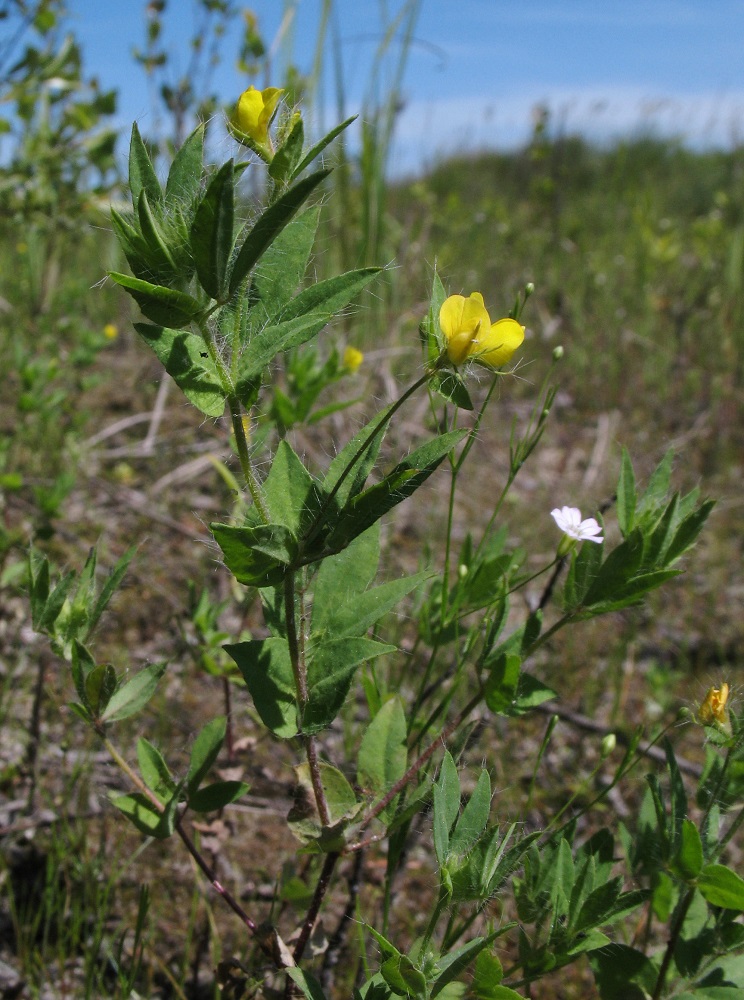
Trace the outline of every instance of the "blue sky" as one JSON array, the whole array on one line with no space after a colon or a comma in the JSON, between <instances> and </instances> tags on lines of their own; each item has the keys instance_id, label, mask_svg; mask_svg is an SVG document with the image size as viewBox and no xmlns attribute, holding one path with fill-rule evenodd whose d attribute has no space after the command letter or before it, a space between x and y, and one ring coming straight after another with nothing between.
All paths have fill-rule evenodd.
<instances>
[{"instance_id":1,"label":"blue sky","mask_svg":"<svg viewBox=\"0 0 744 1000\"><path fill-rule=\"evenodd\" d=\"M744 140L744 0L422 0L402 88L404 103L398 126L393 168L398 173L414 170L451 151L519 146L529 135L532 109L540 102L549 105L555 129L577 131L602 140L643 128L680 136L690 144L728 146ZM146 127L152 113L143 75L131 60L131 48L144 42L144 1L132 0L114 4L103 0L68 0L72 26L83 45L86 72L98 76L103 86L119 88L122 125L136 118ZM379 0L335 0L348 112L358 111L370 83L374 56L382 34ZM288 50L302 71L310 69L322 0L251 0L263 37L274 46L277 72ZM164 41L181 69L188 61L187 45L193 23L192 0L169 0ZM240 93L247 81L233 68L237 39L225 40L226 58L214 81L225 100ZM289 31L279 43L278 31L288 7L294 10ZM395 13L406 0L387 0L387 11ZM333 96L329 79L324 97L330 106ZM382 72L390 74L393 52ZM326 111L328 127L336 120Z\"/></svg>"}]
</instances>

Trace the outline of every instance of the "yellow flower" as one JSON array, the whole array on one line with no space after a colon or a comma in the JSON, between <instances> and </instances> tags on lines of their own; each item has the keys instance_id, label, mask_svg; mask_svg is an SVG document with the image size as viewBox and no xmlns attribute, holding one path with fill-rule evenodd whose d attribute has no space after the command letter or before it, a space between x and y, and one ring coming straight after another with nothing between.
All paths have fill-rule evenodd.
<instances>
[{"instance_id":1,"label":"yellow flower","mask_svg":"<svg viewBox=\"0 0 744 1000\"><path fill-rule=\"evenodd\" d=\"M355 374L363 362L364 356L363 352L351 346L347 346L344 351L343 358L343 366L350 374Z\"/></svg>"},{"instance_id":2,"label":"yellow flower","mask_svg":"<svg viewBox=\"0 0 744 1000\"><path fill-rule=\"evenodd\" d=\"M524 327L511 318L502 319L492 324L480 293L474 292L467 298L461 295L452 295L445 300L440 311L440 325L446 341L447 356L454 366L461 365L467 360L474 360L493 368L499 368L508 361L524 340Z\"/></svg>"},{"instance_id":3,"label":"yellow flower","mask_svg":"<svg viewBox=\"0 0 744 1000\"><path fill-rule=\"evenodd\" d=\"M269 128L275 115L284 90L279 88L270 87L260 91L251 85L241 96L231 123L234 133L239 140L243 141L257 152L272 157L273 153L269 136Z\"/></svg>"},{"instance_id":4,"label":"yellow flower","mask_svg":"<svg viewBox=\"0 0 744 1000\"><path fill-rule=\"evenodd\" d=\"M118 328L115 324L111 323L107 323L103 328L103 332L105 337L110 340L115 339L118 335Z\"/></svg>"},{"instance_id":5,"label":"yellow flower","mask_svg":"<svg viewBox=\"0 0 744 1000\"><path fill-rule=\"evenodd\" d=\"M705 725L714 725L718 723L725 726L727 719L725 706L729 695L729 686L725 681L720 689L712 687L708 690L706 696L698 710L698 717L701 723Z\"/></svg>"}]
</instances>

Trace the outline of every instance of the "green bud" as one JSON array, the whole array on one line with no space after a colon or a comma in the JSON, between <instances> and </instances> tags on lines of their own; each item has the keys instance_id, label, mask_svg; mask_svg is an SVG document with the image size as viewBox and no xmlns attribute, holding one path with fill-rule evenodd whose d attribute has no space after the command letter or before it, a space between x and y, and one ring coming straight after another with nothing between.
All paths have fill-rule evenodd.
<instances>
[{"instance_id":1,"label":"green bud","mask_svg":"<svg viewBox=\"0 0 744 1000\"><path fill-rule=\"evenodd\" d=\"M557 362L562 358L564 353L564 349L562 345L559 345L554 348L552 353L553 361Z\"/></svg>"}]
</instances>

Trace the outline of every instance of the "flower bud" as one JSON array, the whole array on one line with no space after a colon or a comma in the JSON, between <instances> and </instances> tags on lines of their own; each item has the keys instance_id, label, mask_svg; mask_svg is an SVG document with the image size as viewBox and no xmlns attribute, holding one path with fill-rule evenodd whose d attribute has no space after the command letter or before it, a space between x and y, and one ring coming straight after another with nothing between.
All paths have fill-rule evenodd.
<instances>
[{"instance_id":1,"label":"flower bud","mask_svg":"<svg viewBox=\"0 0 744 1000\"><path fill-rule=\"evenodd\" d=\"M562 359L564 353L564 349L562 345L559 345L554 348L552 353L553 361L557 362Z\"/></svg>"},{"instance_id":2,"label":"flower bud","mask_svg":"<svg viewBox=\"0 0 744 1000\"><path fill-rule=\"evenodd\" d=\"M611 755L615 750L617 742L616 735L613 733L608 733L603 739L601 743L601 757L604 759Z\"/></svg>"}]
</instances>

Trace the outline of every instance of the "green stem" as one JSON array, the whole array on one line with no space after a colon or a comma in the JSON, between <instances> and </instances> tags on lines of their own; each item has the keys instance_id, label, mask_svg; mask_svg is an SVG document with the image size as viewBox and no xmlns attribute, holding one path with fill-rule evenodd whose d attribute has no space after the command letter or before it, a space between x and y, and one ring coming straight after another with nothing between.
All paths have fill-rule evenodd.
<instances>
[{"instance_id":1,"label":"green stem","mask_svg":"<svg viewBox=\"0 0 744 1000\"><path fill-rule=\"evenodd\" d=\"M250 458L243 420L241 404L235 395L229 395L228 401L238 454L244 479L257 510L264 524L270 524L270 517L261 492L259 484L254 474Z\"/></svg>"},{"instance_id":2,"label":"green stem","mask_svg":"<svg viewBox=\"0 0 744 1000\"><path fill-rule=\"evenodd\" d=\"M215 890L252 933L256 933L258 927L228 890L220 882L182 825L182 817L178 817L175 824L175 831L202 872ZM165 813L165 806L132 768L100 728L95 729L113 760L130 781L148 800L159 814ZM269 957L273 956L270 949L264 949Z\"/></svg>"},{"instance_id":3,"label":"green stem","mask_svg":"<svg viewBox=\"0 0 744 1000\"><path fill-rule=\"evenodd\" d=\"M690 888L680 902L670 934L659 971L651 1000L660 1000L670 966L686 916L695 894L696 889Z\"/></svg>"},{"instance_id":4,"label":"green stem","mask_svg":"<svg viewBox=\"0 0 744 1000\"><path fill-rule=\"evenodd\" d=\"M293 572L288 572L285 578L284 593L287 643L294 679L299 712L300 729L309 697L307 682L307 672L304 654L304 642L298 632L295 599L295 580ZM326 827L330 825L330 812L322 783L315 736L302 734L313 790L321 824Z\"/></svg>"}]
</instances>

